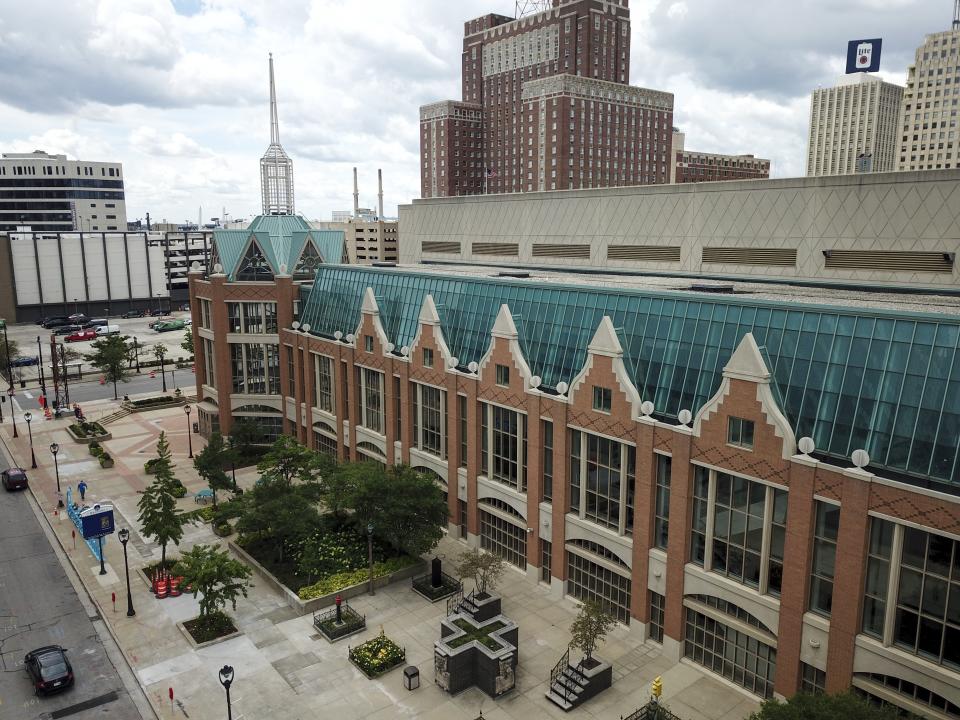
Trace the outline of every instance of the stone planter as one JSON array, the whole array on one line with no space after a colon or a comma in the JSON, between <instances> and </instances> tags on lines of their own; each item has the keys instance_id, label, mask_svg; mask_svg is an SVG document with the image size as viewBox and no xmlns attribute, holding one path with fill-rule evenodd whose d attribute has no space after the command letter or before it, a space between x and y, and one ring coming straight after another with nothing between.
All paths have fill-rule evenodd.
<instances>
[{"instance_id":1,"label":"stone planter","mask_svg":"<svg viewBox=\"0 0 960 720\"><path fill-rule=\"evenodd\" d=\"M107 459L109 458L99 457L99 463L102 468L106 469L114 467L115 461L111 458Z\"/></svg>"},{"instance_id":2,"label":"stone planter","mask_svg":"<svg viewBox=\"0 0 960 720\"><path fill-rule=\"evenodd\" d=\"M367 581L336 591L324 596L304 601L282 583L255 559L235 542L229 540L227 545L243 562L250 566L259 577L283 596L288 606L302 615L314 612L334 603L336 596L341 596L344 600L366 594L368 587ZM426 562L421 561L388 575L374 579L374 587L379 588L423 574Z\"/></svg>"},{"instance_id":3,"label":"stone planter","mask_svg":"<svg viewBox=\"0 0 960 720\"><path fill-rule=\"evenodd\" d=\"M177 627L194 649L198 649L207 647L227 641L243 634L241 631L237 630L233 632L215 639L201 643L197 642L182 622L177 622Z\"/></svg>"},{"instance_id":4,"label":"stone planter","mask_svg":"<svg viewBox=\"0 0 960 720\"><path fill-rule=\"evenodd\" d=\"M475 685L492 698L496 698L515 688L519 650L518 645L519 628L511 619L499 614L482 622L470 615L458 613L441 620L441 639L435 642L434 665L436 682L443 689L452 694L457 694Z\"/></svg>"},{"instance_id":5,"label":"stone planter","mask_svg":"<svg viewBox=\"0 0 960 720\"><path fill-rule=\"evenodd\" d=\"M93 442L102 442L110 439L113 437L108 431L101 435L92 435L81 437L74 432L71 426L67 426L66 430L70 436L75 442L88 445Z\"/></svg>"},{"instance_id":6,"label":"stone planter","mask_svg":"<svg viewBox=\"0 0 960 720\"><path fill-rule=\"evenodd\" d=\"M153 404L141 406L136 405L134 401L124 401L121 403L122 407L132 413L137 413L168 408L185 404L187 398L183 397L178 398L174 397L170 397L167 402Z\"/></svg>"}]
</instances>

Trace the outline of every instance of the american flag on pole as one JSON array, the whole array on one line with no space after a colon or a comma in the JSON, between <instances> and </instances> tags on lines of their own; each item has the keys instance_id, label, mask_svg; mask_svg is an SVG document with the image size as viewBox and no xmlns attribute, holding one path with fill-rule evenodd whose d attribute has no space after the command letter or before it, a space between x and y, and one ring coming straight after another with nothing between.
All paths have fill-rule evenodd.
<instances>
[{"instance_id":1,"label":"american flag on pole","mask_svg":"<svg viewBox=\"0 0 960 720\"><path fill-rule=\"evenodd\" d=\"M497 172L493 169L489 167L486 168L486 172L485 174L486 178L492 178L497 177Z\"/></svg>"}]
</instances>

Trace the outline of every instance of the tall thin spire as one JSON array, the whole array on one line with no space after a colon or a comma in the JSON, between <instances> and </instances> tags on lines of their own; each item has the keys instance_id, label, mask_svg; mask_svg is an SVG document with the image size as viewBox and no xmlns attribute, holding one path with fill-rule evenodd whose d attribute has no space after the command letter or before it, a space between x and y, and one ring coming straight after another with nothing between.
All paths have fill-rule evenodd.
<instances>
[{"instance_id":1,"label":"tall thin spire","mask_svg":"<svg viewBox=\"0 0 960 720\"><path fill-rule=\"evenodd\" d=\"M273 64L272 53L269 53L269 74L270 96L270 110L271 132L271 144L279 144L279 134L277 108L275 83L274 76L274 68Z\"/></svg>"}]
</instances>

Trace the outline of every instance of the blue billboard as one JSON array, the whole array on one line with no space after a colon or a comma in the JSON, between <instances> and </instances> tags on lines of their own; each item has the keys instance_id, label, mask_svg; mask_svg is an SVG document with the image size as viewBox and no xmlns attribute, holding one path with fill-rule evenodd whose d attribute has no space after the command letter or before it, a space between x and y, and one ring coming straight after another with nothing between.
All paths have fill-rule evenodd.
<instances>
[{"instance_id":1,"label":"blue billboard","mask_svg":"<svg viewBox=\"0 0 960 720\"><path fill-rule=\"evenodd\" d=\"M878 72L880 67L882 39L869 39L849 41L848 46L846 73L850 74L858 72Z\"/></svg>"},{"instance_id":2,"label":"blue billboard","mask_svg":"<svg viewBox=\"0 0 960 720\"><path fill-rule=\"evenodd\" d=\"M114 518L112 506L102 507L98 505L85 511L80 515L82 536L86 540L94 539L106 536L114 532Z\"/></svg>"}]
</instances>

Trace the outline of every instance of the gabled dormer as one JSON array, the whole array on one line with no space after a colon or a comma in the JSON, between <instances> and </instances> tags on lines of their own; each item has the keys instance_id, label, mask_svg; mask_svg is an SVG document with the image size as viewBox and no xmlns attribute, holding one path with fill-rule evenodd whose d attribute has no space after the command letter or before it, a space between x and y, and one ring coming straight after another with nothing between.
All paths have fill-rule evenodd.
<instances>
[{"instance_id":1,"label":"gabled dormer","mask_svg":"<svg viewBox=\"0 0 960 720\"><path fill-rule=\"evenodd\" d=\"M233 275L237 281L268 281L274 279L274 270L269 261L255 234L251 233L248 239L246 247Z\"/></svg>"}]
</instances>

